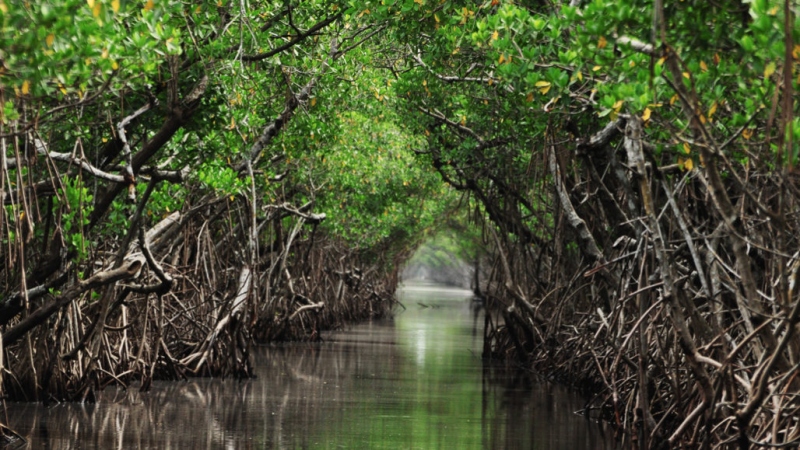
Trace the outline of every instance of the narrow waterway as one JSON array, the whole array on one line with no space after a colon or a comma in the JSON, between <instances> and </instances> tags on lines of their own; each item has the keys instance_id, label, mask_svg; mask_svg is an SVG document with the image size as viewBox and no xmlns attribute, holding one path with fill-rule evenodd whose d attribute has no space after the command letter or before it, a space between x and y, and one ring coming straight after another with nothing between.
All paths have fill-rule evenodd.
<instances>
[{"instance_id":1,"label":"narrow waterway","mask_svg":"<svg viewBox=\"0 0 800 450\"><path fill-rule=\"evenodd\" d=\"M323 343L301 343L259 348L254 358L258 378L242 381L197 378L186 382L156 382L148 393L110 388L101 394L98 404L60 404L48 407L36 404L7 404L7 425L28 438L28 449L500 449L600 450L613 449L601 426L573 413L583 405L581 399L561 388L506 371L485 369L480 361L483 315L466 291L419 285L406 287L398 296L405 306L392 320L376 321L325 335Z\"/></svg>"}]
</instances>

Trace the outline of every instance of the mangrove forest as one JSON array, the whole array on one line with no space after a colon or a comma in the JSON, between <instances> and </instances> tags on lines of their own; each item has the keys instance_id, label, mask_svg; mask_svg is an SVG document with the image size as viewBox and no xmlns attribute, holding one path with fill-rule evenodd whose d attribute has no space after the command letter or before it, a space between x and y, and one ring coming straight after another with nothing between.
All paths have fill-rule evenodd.
<instances>
[{"instance_id":1,"label":"mangrove forest","mask_svg":"<svg viewBox=\"0 0 800 450\"><path fill-rule=\"evenodd\" d=\"M485 363L521 368L572 387L587 397L583 413L607 422L627 449L732 449L800 447L800 135L800 3L791 0L0 0L0 391L3 402L91 402L110 386L147 392L155 382L211 377L245 379L259 376L252 354L263 344L322 340L321 333L417 307L394 296L406 273L426 274L425 264L448 268L447 278L470 288L485 310L479 356ZM1 427L9 443L16 431Z\"/></svg>"}]
</instances>

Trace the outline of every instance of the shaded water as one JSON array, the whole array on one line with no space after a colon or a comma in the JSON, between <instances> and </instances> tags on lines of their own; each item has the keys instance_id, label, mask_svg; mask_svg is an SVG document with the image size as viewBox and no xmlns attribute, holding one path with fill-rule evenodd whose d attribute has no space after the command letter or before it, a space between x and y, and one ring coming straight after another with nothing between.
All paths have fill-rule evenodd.
<instances>
[{"instance_id":1,"label":"shaded water","mask_svg":"<svg viewBox=\"0 0 800 450\"><path fill-rule=\"evenodd\" d=\"M554 386L527 381L518 374L484 369L480 360L483 321L468 298L470 292L425 286L409 286L399 296L407 308L391 320L368 323L325 336L325 342L317 344L291 344L259 348L253 357L258 378L246 381L193 379L188 382L155 382L150 393L107 389L93 405L63 404L47 407L37 404L7 404L8 425L28 439L28 449L570 449L611 450L600 426L572 413L583 405L578 397Z\"/></svg>"}]
</instances>

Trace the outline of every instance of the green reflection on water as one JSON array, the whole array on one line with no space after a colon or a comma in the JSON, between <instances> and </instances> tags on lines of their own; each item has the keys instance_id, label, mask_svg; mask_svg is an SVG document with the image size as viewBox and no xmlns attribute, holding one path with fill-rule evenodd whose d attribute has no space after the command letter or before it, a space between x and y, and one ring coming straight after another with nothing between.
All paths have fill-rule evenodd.
<instances>
[{"instance_id":1,"label":"green reflection on water","mask_svg":"<svg viewBox=\"0 0 800 450\"><path fill-rule=\"evenodd\" d=\"M369 374L355 384L352 398L356 399L340 417L333 418L324 429L322 439L313 444L315 448L427 449L476 449L485 447L484 430L485 418L495 416L495 405L484 402L482 367L476 348L483 331L475 329L477 338L473 336L471 309L467 291L447 294L434 292L407 293L401 301L408 299L407 310L397 316L394 322L394 342L398 349L397 355L401 360L395 364L393 373ZM347 436L347 444L342 443L343 436Z\"/></svg>"}]
</instances>

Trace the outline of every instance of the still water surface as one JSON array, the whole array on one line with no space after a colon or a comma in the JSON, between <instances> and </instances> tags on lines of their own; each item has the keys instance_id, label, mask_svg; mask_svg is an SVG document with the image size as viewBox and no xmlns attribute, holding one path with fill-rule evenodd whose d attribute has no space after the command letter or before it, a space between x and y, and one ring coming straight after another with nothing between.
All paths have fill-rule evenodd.
<instances>
[{"instance_id":1,"label":"still water surface","mask_svg":"<svg viewBox=\"0 0 800 450\"><path fill-rule=\"evenodd\" d=\"M573 413L583 405L580 398L562 389L505 371L484 369L480 359L483 317L465 291L419 285L403 288L398 296L406 307L391 320L372 322L324 336L324 343L271 346L257 349L254 361L258 378L242 381L197 378L186 382L156 382L149 393L111 388L101 393L98 404L63 404L47 407L37 404L7 404L8 426L28 438L27 449L470 449L612 450L601 426Z\"/></svg>"}]
</instances>

